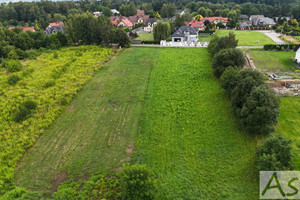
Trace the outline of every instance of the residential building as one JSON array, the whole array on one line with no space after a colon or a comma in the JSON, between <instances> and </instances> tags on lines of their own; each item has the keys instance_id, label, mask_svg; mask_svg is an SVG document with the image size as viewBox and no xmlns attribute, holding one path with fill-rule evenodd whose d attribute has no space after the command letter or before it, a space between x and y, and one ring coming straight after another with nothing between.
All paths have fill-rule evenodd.
<instances>
[{"instance_id":1,"label":"residential building","mask_svg":"<svg viewBox=\"0 0 300 200\"><path fill-rule=\"evenodd\" d=\"M101 16L103 12L97 11L92 13L94 14L93 15L95 18L100 16L100 14Z\"/></svg>"},{"instance_id":2,"label":"residential building","mask_svg":"<svg viewBox=\"0 0 300 200\"><path fill-rule=\"evenodd\" d=\"M186 26L191 26L195 28L198 28L200 30L204 30L205 28L204 21L202 17L199 21L195 20L193 20L185 22Z\"/></svg>"},{"instance_id":3,"label":"residential building","mask_svg":"<svg viewBox=\"0 0 300 200\"><path fill-rule=\"evenodd\" d=\"M220 17L207 17L203 18L204 22L207 21L209 21L211 23L218 24L220 22L225 26L226 26L228 22L228 18Z\"/></svg>"},{"instance_id":4,"label":"residential building","mask_svg":"<svg viewBox=\"0 0 300 200\"><path fill-rule=\"evenodd\" d=\"M172 42L197 42L198 40L198 28L195 28L191 26L183 26L179 28L171 35L172 39Z\"/></svg>"},{"instance_id":5,"label":"residential building","mask_svg":"<svg viewBox=\"0 0 300 200\"><path fill-rule=\"evenodd\" d=\"M144 10L139 10L138 8L137 12L137 16L144 16L145 14Z\"/></svg>"},{"instance_id":6,"label":"residential building","mask_svg":"<svg viewBox=\"0 0 300 200\"><path fill-rule=\"evenodd\" d=\"M252 23L248 21L249 22L240 22L240 28L243 29L247 29L251 28L252 24Z\"/></svg>"},{"instance_id":7,"label":"residential building","mask_svg":"<svg viewBox=\"0 0 300 200\"><path fill-rule=\"evenodd\" d=\"M249 20L249 16L244 14L241 14L240 17L242 20L247 20L248 21Z\"/></svg>"},{"instance_id":8,"label":"residential building","mask_svg":"<svg viewBox=\"0 0 300 200\"><path fill-rule=\"evenodd\" d=\"M111 17L110 17L112 24L117 27L122 28L127 28L132 29L134 25L133 24L127 17L119 16L113 16Z\"/></svg>"},{"instance_id":9,"label":"residential building","mask_svg":"<svg viewBox=\"0 0 300 200\"><path fill-rule=\"evenodd\" d=\"M128 19L133 25L139 24L143 24L147 21L146 20L150 18L150 17L149 15L145 15L141 16L135 15L137 16L129 16Z\"/></svg>"},{"instance_id":10,"label":"residential building","mask_svg":"<svg viewBox=\"0 0 300 200\"><path fill-rule=\"evenodd\" d=\"M185 14L185 10L176 10L175 14L180 14L178 15L183 16Z\"/></svg>"},{"instance_id":11,"label":"residential building","mask_svg":"<svg viewBox=\"0 0 300 200\"><path fill-rule=\"evenodd\" d=\"M252 21L252 19L257 18L264 18L264 15L250 15L250 16L249 20Z\"/></svg>"},{"instance_id":12,"label":"residential building","mask_svg":"<svg viewBox=\"0 0 300 200\"><path fill-rule=\"evenodd\" d=\"M63 29L64 23L60 21L56 22L54 22L49 24L45 30L44 33L48 35L50 35L54 33L58 33L59 32L64 33L64 27Z\"/></svg>"},{"instance_id":13,"label":"residential building","mask_svg":"<svg viewBox=\"0 0 300 200\"><path fill-rule=\"evenodd\" d=\"M111 9L112 16L113 15L119 15L120 14L118 10L114 9Z\"/></svg>"},{"instance_id":14,"label":"residential building","mask_svg":"<svg viewBox=\"0 0 300 200\"><path fill-rule=\"evenodd\" d=\"M145 23L143 28L145 32L151 33L152 31L153 33L154 26L157 24L158 20L157 18L151 18L147 19Z\"/></svg>"},{"instance_id":15,"label":"residential building","mask_svg":"<svg viewBox=\"0 0 300 200\"><path fill-rule=\"evenodd\" d=\"M297 50L295 59L299 66L300 66L300 45L298 49L299 50Z\"/></svg>"}]
</instances>

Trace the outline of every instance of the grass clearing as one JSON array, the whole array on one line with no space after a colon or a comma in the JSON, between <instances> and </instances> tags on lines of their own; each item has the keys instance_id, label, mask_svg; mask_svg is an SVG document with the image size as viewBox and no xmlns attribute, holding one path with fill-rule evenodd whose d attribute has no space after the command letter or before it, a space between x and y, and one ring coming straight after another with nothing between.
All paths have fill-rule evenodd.
<instances>
[{"instance_id":1,"label":"grass clearing","mask_svg":"<svg viewBox=\"0 0 300 200\"><path fill-rule=\"evenodd\" d=\"M280 114L279 118L279 122L276 129L276 133L280 133L281 134L288 139L292 139L292 143L293 149L292 149L294 157L293 158L293 163L295 164L296 170L300 170L300 134L299 136L300 130L300 123L299 125L300 117L300 110L299 112L300 104L300 98L298 97L282 97L281 100Z\"/></svg>"},{"instance_id":2,"label":"grass clearing","mask_svg":"<svg viewBox=\"0 0 300 200\"><path fill-rule=\"evenodd\" d=\"M143 163L154 172L158 180L159 195L164 199L256 199L258 195L258 176L255 166L255 150L256 138L240 130L228 99L218 80L214 78L211 66L211 57L205 48L151 48L143 47L127 49L108 64L86 85L66 110L28 153L23 159L17 174L17 185L34 190L52 190L58 180L83 178L94 173L112 173L119 169L123 162L130 161L133 154L133 162Z\"/></svg>"},{"instance_id":3,"label":"grass clearing","mask_svg":"<svg viewBox=\"0 0 300 200\"><path fill-rule=\"evenodd\" d=\"M292 36L281 36L280 38L287 42L289 44L300 44L300 41L295 38Z\"/></svg>"},{"instance_id":4,"label":"grass clearing","mask_svg":"<svg viewBox=\"0 0 300 200\"><path fill-rule=\"evenodd\" d=\"M221 88L218 81L214 78L210 64L211 59L206 49L196 48L190 49L186 48L167 48L159 50L159 56L153 69L151 75L142 115L135 155L135 162L144 163L157 175L159 192L164 199L256 199L258 194L258 180L254 164L255 156L255 141L253 137L239 130L236 119L231 108L230 102Z\"/></svg>"},{"instance_id":5,"label":"grass clearing","mask_svg":"<svg viewBox=\"0 0 300 200\"><path fill-rule=\"evenodd\" d=\"M149 41L154 41L153 33L138 33L138 37L133 40Z\"/></svg>"},{"instance_id":6,"label":"grass clearing","mask_svg":"<svg viewBox=\"0 0 300 200\"><path fill-rule=\"evenodd\" d=\"M260 32L254 31L236 31L222 30L218 30L215 34L221 37L226 36L230 33L228 32L232 32L236 35L236 39L238 39L238 45L241 46L263 46L266 44L275 44L269 37Z\"/></svg>"},{"instance_id":7,"label":"grass clearing","mask_svg":"<svg viewBox=\"0 0 300 200\"><path fill-rule=\"evenodd\" d=\"M295 52L275 51L252 50L251 50L249 50L249 53L254 63L257 68L265 71L280 72L293 72L297 70L296 63L292 61L291 57L295 57Z\"/></svg>"},{"instance_id":8,"label":"grass clearing","mask_svg":"<svg viewBox=\"0 0 300 200\"><path fill-rule=\"evenodd\" d=\"M198 42L210 42L210 41L212 37L213 36L203 36L199 35L198 40Z\"/></svg>"},{"instance_id":9,"label":"grass clearing","mask_svg":"<svg viewBox=\"0 0 300 200\"><path fill-rule=\"evenodd\" d=\"M44 134L22 160L19 167L16 177L16 181L17 185L32 190L49 190L54 191L58 184L67 179L76 179L91 175L100 172L107 173L114 172L126 162L130 160L130 156L134 148L134 143L138 125L139 117L142 107L145 92L147 88L148 79L152 63L152 59L157 56L155 49L128 49L108 64L99 72L95 76L82 90L64 112Z\"/></svg>"}]
</instances>

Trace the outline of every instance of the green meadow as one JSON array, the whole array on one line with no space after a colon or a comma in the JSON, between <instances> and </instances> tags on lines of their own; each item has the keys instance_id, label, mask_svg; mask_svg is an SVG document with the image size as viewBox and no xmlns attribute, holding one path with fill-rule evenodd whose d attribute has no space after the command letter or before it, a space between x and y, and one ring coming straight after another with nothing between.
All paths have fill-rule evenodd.
<instances>
[{"instance_id":1,"label":"green meadow","mask_svg":"<svg viewBox=\"0 0 300 200\"><path fill-rule=\"evenodd\" d=\"M266 44L275 44L269 37L260 32L254 31L236 31L222 30L218 30L216 33L216 35L221 37L226 36L230 33L228 32L232 32L236 35L236 39L238 39L238 45L241 46L263 46Z\"/></svg>"},{"instance_id":2,"label":"green meadow","mask_svg":"<svg viewBox=\"0 0 300 200\"><path fill-rule=\"evenodd\" d=\"M258 176L255 166L255 147L257 139L250 135L240 130L228 99L218 80L214 78L211 66L211 59L206 49L202 48L149 48L143 47L126 49L96 73L89 83L85 85L66 109L21 160L17 168L16 181L18 186L27 188L31 191L40 191L53 192L60 183L66 180L72 180L85 179L90 176L99 173L108 175L120 171L125 162L146 164L150 171L157 177L158 195L162 199L256 199L258 194Z\"/></svg>"}]
</instances>

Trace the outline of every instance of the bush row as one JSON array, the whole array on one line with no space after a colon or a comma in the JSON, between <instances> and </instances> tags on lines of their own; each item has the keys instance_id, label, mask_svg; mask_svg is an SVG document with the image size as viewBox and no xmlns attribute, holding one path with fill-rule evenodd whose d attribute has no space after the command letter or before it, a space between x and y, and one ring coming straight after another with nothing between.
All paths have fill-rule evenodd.
<instances>
[{"instance_id":1,"label":"bush row","mask_svg":"<svg viewBox=\"0 0 300 200\"><path fill-rule=\"evenodd\" d=\"M214 70L214 74L221 79L221 85L225 90L231 100L232 106L242 128L246 130L247 132L255 134L268 134L274 132L279 114L279 98L272 89L265 85L265 77L258 71L250 69L242 69L245 63L245 59L243 54L240 50L236 49L237 43L233 34L220 38L215 36L210 44L208 48L209 52L213 55L213 61L212 66ZM257 149L258 163L257 168L262 171L265 170L286 170L293 169L293 165L291 163L291 141L285 139L280 135L266 137L268 138L261 143Z\"/></svg>"},{"instance_id":2,"label":"bush row","mask_svg":"<svg viewBox=\"0 0 300 200\"><path fill-rule=\"evenodd\" d=\"M281 45L267 44L266 46L265 44L263 49L267 51L277 50L278 51L297 51L300 46L298 45L289 45L287 44Z\"/></svg>"}]
</instances>

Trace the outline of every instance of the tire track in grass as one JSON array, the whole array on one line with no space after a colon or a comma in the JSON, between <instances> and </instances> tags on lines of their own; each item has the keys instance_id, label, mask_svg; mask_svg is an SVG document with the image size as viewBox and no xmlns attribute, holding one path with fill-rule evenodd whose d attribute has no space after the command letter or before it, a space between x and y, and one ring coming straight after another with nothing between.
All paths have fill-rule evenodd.
<instances>
[{"instance_id":1,"label":"tire track in grass","mask_svg":"<svg viewBox=\"0 0 300 200\"><path fill-rule=\"evenodd\" d=\"M135 157L134 162L145 163L154 172L158 179L159 196L163 199L252 199L257 198L257 176L254 164L255 152L255 142L254 138L239 130L229 102L218 82L213 76L210 64L211 60L206 49L161 48L155 66L152 71L141 119Z\"/></svg>"}]
</instances>

